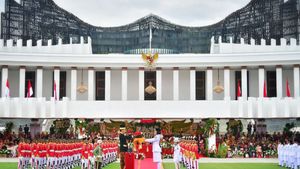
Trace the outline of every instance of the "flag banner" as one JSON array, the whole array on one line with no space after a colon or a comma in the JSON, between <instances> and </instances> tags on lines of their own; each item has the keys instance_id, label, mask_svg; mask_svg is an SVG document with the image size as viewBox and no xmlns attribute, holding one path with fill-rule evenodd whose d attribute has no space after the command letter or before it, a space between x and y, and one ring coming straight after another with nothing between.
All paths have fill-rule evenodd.
<instances>
[{"instance_id":1,"label":"flag banner","mask_svg":"<svg viewBox=\"0 0 300 169\"><path fill-rule=\"evenodd\" d=\"M289 84L287 79L286 82L286 95L287 97L291 97L291 94Z\"/></svg>"},{"instance_id":2,"label":"flag banner","mask_svg":"<svg viewBox=\"0 0 300 169\"><path fill-rule=\"evenodd\" d=\"M242 94L240 81L239 79L238 84L237 93L237 97L241 97Z\"/></svg>"},{"instance_id":3,"label":"flag banner","mask_svg":"<svg viewBox=\"0 0 300 169\"><path fill-rule=\"evenodd\" d=\"M10 97L10 85L8 80L8 78L6 82L5 93L5 97Z\"/></svg>"},{"instance_id":4,"label":"flag banner","mask_svg":"<svg viewBox=\"0 0 300 169\"><path fill-rule=\"evenodd\" d=\"M55 100L58 100L57 95L56 81L54 80L53 94Z\"/></svg>"},{"instance_id":5,"label":"flag banner","mask_svg":"<svg viewBox=\"0 0 300 169\"><path fill-rule=\"evenodd\" d=\"M28 98L32 96L33 96L33 90L30 80L28 80L28 83L27 90L28 88L27 92L27 96Z\"/></svg>"},{"instance_id":6,"label":"flag banner","mask_svg":"<svg viewBox=\"0 0 300 169\"><path fill-rule=\"evenodd\" d=\"M267 94L267 88L265 80L264 82L264 88L263 93L263 97L268 97Z\"/></svg>"}]
</instances>

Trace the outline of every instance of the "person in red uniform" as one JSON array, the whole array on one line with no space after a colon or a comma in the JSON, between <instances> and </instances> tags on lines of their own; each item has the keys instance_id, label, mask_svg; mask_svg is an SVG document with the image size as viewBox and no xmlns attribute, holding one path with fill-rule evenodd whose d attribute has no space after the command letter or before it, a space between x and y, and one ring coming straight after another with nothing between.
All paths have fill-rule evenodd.
<instances>
[{"instance_id":1,"label":"person in red uniform","mask_svg":"<svg viewBox=\"0 0 300 169\"><path fill-rule=\"evenodd\" d=\"M86 143L84 143L82 147L82 160L81 169L84 169L88 167L89 160L88 159L88 155L89 151L88 144Z\"/></svg>"},{"instance_id":2,"label":"person in red uniform","mask_svg":"<svg viewBox=\"0 0 300 169\"><path fill-rule=\"evenodd\" d=\"M25 143L22 142L24 141L20 142L17 149L18 155L18 169L22 169L25 168Z\"/></svg>"}]
</instances>

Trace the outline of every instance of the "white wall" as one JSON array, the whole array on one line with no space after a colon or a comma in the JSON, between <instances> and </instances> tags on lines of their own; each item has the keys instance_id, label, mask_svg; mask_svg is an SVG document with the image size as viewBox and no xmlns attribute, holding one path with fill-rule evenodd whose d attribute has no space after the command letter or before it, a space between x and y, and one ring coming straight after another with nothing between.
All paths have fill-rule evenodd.
<instances>
[{"instance_id":1,"label":"white wall","mask_svg":"<svg viewBox=\"0 0 300 169\"><path fill-rule=\"evenodd\" d=\"M43 97L47 98L46 99L46 100L50 100L50 96L51 98L53 94L52 95L53 81L53 70L49 69L44 69L43 72Z\"/></svg>"},{"instance_id":2,"label":"white wall","mask_svg":"<svg viewBox=\"0 0 300 169\"><path fill-rule=\"evenodd\" d=\"M11 97L18 97L19 95L19 69L9 69L8 72L8 78L10 85L10 93Z\"/></svg>"},{"instance_id":3,"label":"white wall","mask_svg":"<svg viewBox=\"0 0 300 169\"><path fill-rule=\"evenodd\" d=\"M258 97L259 92L258 91L258 70L256 69L254 70L252 69L247 70L249 71L249 87L248 85L249 91L249 96L247 97Z\"/></svg>"},{"instance_id":4,"label":"white wall","mask_svg":"<svg viewBox=\"0 0 300 169\"><path fill-rule=\"evenodd\" d=\"M190 70L179 70L179 100L190 100Z\"/></svg>"},{"instance_id":5,"label":"white wall","mask_svg":"<svg viewBox=\"0 0 300 169\"><path fill-rule=\"evenodd\" d=\"M173 70L162 70L162 100L173 100Z\"/></svg>"},{"instance_id":6,"label":"white wall","mask_svg":"<svg viewBox=\"0 0 300 169\"><path fill-rule=\"evenodd\" d=\"M111 70L111 100L121 100L122 91L121 89L122 85L121 81L122 79L122 75L121 70Z\"/></svg>"},{"instance_id":7,"label":"white wall","mask_svg":"<svg viewBox=\"0 0 300 169\"><path fill-rule=\"evenodd\" d=\"M77 100L87 100L88 98L88 91L84 92L86 93L78 93L77 91ZM83 70L83 80L84 85L88 86L88 70ZM80 69L78 69L77 72L77 87L81 84L81 80L82 70Z\"/></svg>"},{"instance_id":8,"label":"white wall","mask_svg":"<svg viewBox=\"0 0 300 169\"><path fill-rule=\"evenodd\" d=\"M138 87L139 89L139 74L138 70L128 70L128 76L127 74L128 81L127 85L128 89L127 96L128 96L128 100L138 100L139 94Z\"/></svg>"},{"instance_id":9,"label":"white wall","mask_svg":"<svg viewBox=\"0 0 300 169\"><path fill-rule=\"evenodd\" d=\"M168 69L162 70L162 100L173 100L173 70ZM179 70L179 100L189 100L190 90L190 70ZM127 92L128 96L128 100L138 100L138 70L128 70L128 87ZM111 70L111 100L121 100L121 69L117 70ZM53 69L43 69L43 95L48 101L52 97L53 79ZM8 73L8 79L10 83L10 87L11 97L19 97L19 69L13 68L9 68ZM249 97L258 97L258 69L248 69L249 73ZM283 68L283 74L282 89L283 97L286 97L286 79L288 79L292 97L294 94L294 85L293 68ZM235 87L236 89L235 80L235 71L239 69L230 70L230 90L231 100L235 100ZM68 70L60 70L68 72L67 73L66 95L70 98L70 88L71 72L68 68ZM213 100L224 100L224 92L220 94L213 92ZM81 94L77 92L77 100L87 100L87 92ZM213 87L215 87L217 83L217 71L215 68L213 71ZM87 70L83 70L83 80L85 85L88 85L88 81ZM81 82L81 69L77 69L77 88ZM224 87L224 75L223 70L220 70L220 81L222 86ZM275 72L275 67L265 70L265 80L266 78L266 70L274 70ZM33 91L36 92L36 89Z\"/></svg>"},{"instance_id":10,"label":"white wall","mask_svg":"<svg viewBox=\"0 0 300 169\"><path fill-rule=\"evenodd\" d=\"M213 90L214 88L217 84L218 76L218 71L217 69L213 69ZM220 93L220 94L213 92L213 100L223 100L224 98L224 92ZM224 87L224 72L221 68L219 71L219 73L220 85Z\"/></svg>"}]
</instances>

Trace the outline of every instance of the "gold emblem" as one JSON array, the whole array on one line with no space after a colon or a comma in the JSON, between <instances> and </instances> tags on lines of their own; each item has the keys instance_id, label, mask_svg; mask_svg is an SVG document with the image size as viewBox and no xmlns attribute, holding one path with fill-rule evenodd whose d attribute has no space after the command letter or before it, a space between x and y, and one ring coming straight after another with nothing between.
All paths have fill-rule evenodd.
<instances>
[{"instance_id":1,"label":"gold emblem","mask_svg":"<svg viewBox=\"0 0 300 169\"><path fill-rule=\"evenodd\" d=\"M147 67L155 67L155 63L157 62L158 58L158 53L155 53L153 56L151 53L147 53L147 54L142 53L142 59L144 60Z\"/></svg>"}]
</instances>

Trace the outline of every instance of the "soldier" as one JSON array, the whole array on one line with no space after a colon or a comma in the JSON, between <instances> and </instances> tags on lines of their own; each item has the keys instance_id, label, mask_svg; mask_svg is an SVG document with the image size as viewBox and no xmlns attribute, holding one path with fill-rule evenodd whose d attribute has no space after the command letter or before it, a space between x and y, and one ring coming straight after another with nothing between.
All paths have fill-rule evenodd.
<instances>
[{"instance_id":1,"label":"soldier","mask_svg":"<svg viewBox=\"0 0 300 169\"><path fill-rule=\"evenodd\" d=\"M278 145L277 151L278 153L278 155L279 164L282 168L284 165L283 150L283 141L281 140Z\"/></svg>"},{"instance_id":2,"label":"soldier","mask_svg":"<svg viewBox=\"0 0 300 169\"><path fill-rule=\"evenodd\" d=\"M129 151L128 150L127 138L125 134L126 130L125 125L121 125L120 128L119 140L120 142L120 165L121 169L124 169L125 167L125 153Z\"/></svg>"},{"instance_id":3,"label":"soldier","mask_svg":"<svg viewBox=\"0 0 300 169\"><path fill-rule=\"evenodd\" d=\"M18 169L22 169L25 168L26 164L25 166L25 147L23 141L21 141L18 146L17 150L18 154Z\"/></svg>"},{"instance_id":4,"label":"soldier","mask_svg":"<svg viewBox=\"0 0 300 169\"><path fill-rule=\"evenodd\" d=\"M181 149L179 143L179 138L174 138L174 147L173 160L175 164L175 168L178 169L180 169L180 163L182 158Z\"/></svg>"},{"instance_id":5,"label":"soldier","mask_svg":"<svg viewBox=\"0 0 300 169\"><path fill-rule=\"evenodd\" d=\"M95 145L95 149L93 150L93 154L95 158L95 169L101 169L102 167L102 151L100 146L102 142L100 139L99 139Z\"/></svg>"}]
</instances>

